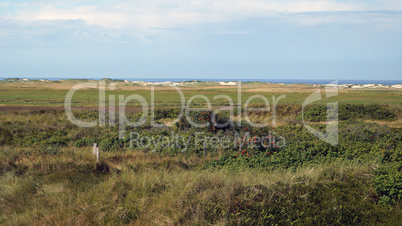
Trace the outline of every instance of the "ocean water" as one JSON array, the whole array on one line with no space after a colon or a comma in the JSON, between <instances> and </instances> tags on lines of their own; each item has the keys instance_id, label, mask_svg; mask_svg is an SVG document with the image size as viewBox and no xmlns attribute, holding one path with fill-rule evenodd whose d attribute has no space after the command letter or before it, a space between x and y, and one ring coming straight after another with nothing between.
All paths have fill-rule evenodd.
<instances>
[{"instance_id":1,"label":"ocean water","mask_svg":"<svg viewBox=\"0 0 402 226\"><path fill-rule=\"evenodd\" d=\"M191 81L195 80L200 81L223 81L227 82L230 81L253 82L264 82L273 83L296 84L327 84L332 82L335 80L325 79L207 79L185 78L139 78L133 77L131 78L112 78L114 79L134 81L157 82L164 82L169 81L174 82ZM339 79L338 82L339 85L346 84L376 84L389 85L402 84L402 80L349 80ZM26 77L29 79L46 79L54 81L58 80L69 79L79 79L77 78L60 78L38 77ZM103 78L87 78L92 79L98 80ZM0 76L0 80L7 79Z\"/></svg>"}]
</instances>

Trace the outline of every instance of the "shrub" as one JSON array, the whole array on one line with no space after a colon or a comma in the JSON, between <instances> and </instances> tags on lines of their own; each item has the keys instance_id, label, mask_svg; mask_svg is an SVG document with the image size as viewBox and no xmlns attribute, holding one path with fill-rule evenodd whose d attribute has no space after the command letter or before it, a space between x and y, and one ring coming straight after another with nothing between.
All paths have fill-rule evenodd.
<instances>
[{"instance_id":1,"label":"shrub","mask_svg":"<svg viewBox=\"0 0 402 226\"><path fill-rule=\"evenodd\" d=\"M379 203L386 206L390 206L396 202L402 200L402 162L394 162L394 163L382 166L378 168L375 172L375 176L372 182L374 185L377 193L379 197Z\"/></svg>"},{"instance_id":2,"label":"shrub","mask_svg":"<svg viewBox=\"0 0 402 226\"><path fill-rule=\"evenodd\" d=\"M392 120L396 119L396 115L389 110L389 109L384 106L376 104L367 105L357 104L340 104L338 107L338 116L339 120L361 119L382 120ZM327 121L327 105L316 105L311 107L310 107L304 112L304 116L306 120L313 121Z\"/></svg>"},{"instance_id":3,"label":"shrub","mask_svg":"<svg viewBox=\"0 0 402 226\"><path fill-rule=\"evenodd\" d=\"M190 112L189 116L192 122L199 124L207 124L207 126L202 125L202 129L203 128L207 129L207 131L212 132L216 132L219 130L226 130L233 127L233 123L230 118L226 115L222 113L223 114L215 114L211 111L203 111L201 112L197 111L193 111L191 112ZM185 115L176 123L177 127L182 130L191 128L192 126L190 122Z\"/></svg>"},{"instance_id":4,"label":"shrub","mask_svg":"<svg viewBox=\"0 0 402 226\"><path fill-rule=\"evenodd\" d=\"M74 146L79 147L87 146L91 146L95 143L96 143L100 144L99 143L101 139L99 138L84 138L79 140L74 143Z\"/></svg>"},{"instance_id":5,"label":"shrub","mask_svg":"<svg viewBox=\"0 0 402 226\"><path fill-rule=\"evenodd\" d=\"M10 144L13 140L13 136L11 132L7 129L0 128L0 145Z\"/></svg>"}]
</instances>

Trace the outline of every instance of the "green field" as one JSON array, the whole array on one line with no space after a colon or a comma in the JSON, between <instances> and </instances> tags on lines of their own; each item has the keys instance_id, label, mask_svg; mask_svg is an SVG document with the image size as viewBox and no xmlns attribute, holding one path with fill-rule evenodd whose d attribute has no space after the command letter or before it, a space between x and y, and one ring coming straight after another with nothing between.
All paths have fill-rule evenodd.
<instances>
[{"instance_id":1,"label":"green field","mask_svg":"<svg viewBox=\"0 0 402 226\"><path fill-rule=\"evenodd\" d=\"M287 95L278 104L276 122L274 126L272 112L250 112L251 121L257 123L269 122L269 126L260 128L250 126L242 116L240 121L221 111L214 119L211 111L190 113L191 120L208 125L198 128L193 126L184 117L174 125L153 128L149 118L139 127L110 125L85 128L77 126L68 120L63 108L65 96L72 84L4 84L0 85L0 224L13 225L73 224L196 225L264 225L279 224L340 225L375 224L398 225L402 220L402 92L397 90L340 90L339 96L316 103L304 111L305 123L324 133L327 114L325 102L339 101L338 143L334 146L316 137L305 128L301 116L301 104L317 88L300 85L284 87L278 85L244 84L242 92L242 105L251 95L258 94L268 97L271 104L272 96ZM180 98L175 90L163 87L155 87L155 119L159 124L173 121L179 114ZM73 113L79 119L85 121L99 120L98 103L98 90L79 90L74 96L73 106L90 108L74 108ZM228 105L227 101L213 99L217 95L228 95L237 103L237 89L230 87L210 87L206 84L182 88L186 100L197 94L205 94L215 108ZM150 103L150 91L142 87L118 85L114 91L108 91L106 96L140 94ZM126 115L131 122L139 121L142 116L140 111L130 111ZM100 149L100 162L92 155L92 147L96 142ZM216 126L210 121L229 122L226 126ZM124 127L127 136L119 140L119 132ZM229 140L228 145L216 142L215 138ZM205 102L200 99L193 106L205 106ZM257 141L263 137L268 143L266 147ZM261 106L262 102L258 99L250 104ZM135 140L130 140L129 133L136 134ZM201 134L202 140L197 140L195 134ZM141 106L133 101L129 106ZM110 115L105 115L107 123Z\"/></svg>"},{"instance_id":2,"label":"green field","mask_svg":"<svg viewBox=\"0 0 402 226\"><path fill-rule=\"evenodd\" d=\"M46 83L47 87L43 88L39 82L30 86L18 84L14 86L7 84L0 85L0 105L43 106L63 106L69 88L73 87L76 83L67 83L61 86L57 83ZM286 94L286 98L281 99L280 103L287 103L302 104L305 99L317 88L303 85L288 85L284 86L260 84L261 83L243 83L241 89L241 101L243 105L252 95L257 94L264 95L270 102L274 96L275 98ZM395 89L387 90L365 89L361 90L341 89L338 96L331 98L331 101L337 101L341 103L368 104L386 104L402 107L402 91ZM211 88L210 89L207 84L203 85L181 87L186 101L191 97L199 94L207 97L213 105L218 106L230 104L227 100L222 98L214 100L215 95L228 95L237 105L239 97L237 88L229 87L221 87L211 86ZM134 94L144 97L147 103L151 104L151 91L149 87L129 86L118 84L115 91L106 90L106 101L109 101L109 95L113 95L117 101L120 94L128 98L128 96ZM160 107L167 106L176 106L181 105L179 93L172 88L160 87L156 86L154 91L155 97L155 104ZM80 89L74 95L72 100L74 106L97 106L99 98L99 90L95 89ZM205 106L205 101L197 98L194 102ZM259 104L263 104L262 100L257 98L250 103ZM134 106L140 106L139 102L130 102L129 105ZM58 88L55 89L51 88L53 85ZM327 101L324 97L322 101Z\"/></svg>"}]
</instances>

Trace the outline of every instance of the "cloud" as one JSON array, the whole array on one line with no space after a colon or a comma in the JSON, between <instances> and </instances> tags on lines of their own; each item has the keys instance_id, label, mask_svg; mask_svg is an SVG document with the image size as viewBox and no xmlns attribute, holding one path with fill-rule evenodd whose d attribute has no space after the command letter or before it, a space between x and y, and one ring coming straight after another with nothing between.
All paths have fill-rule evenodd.
<instances>
[{"instance_id":1,"label":"cloud","mask_svg":"<svg viewBox=\"0 0 402 226\"><path fill-rule=\"evenodd\" d=\"M0 7L6 7L10 5L10 3L8 2L0 2Z\"/></svg>"},{"instance_id":2,"label":"cloud","mask_svg":"<svg viewBox=\"0 0 402 226\"><path fill-rule=\"evenodd\" d=\"M139 1L117 0L112 1L68 0L53 1L47 0L38 1L18 1L18 3L5 2L0 5L0 45L4 46L10 43L15 43L23 39L32 42L36 40L42 44L73 40L81 42L108 42L125 43L137 41L141 43L152 44L172 35L172 39L178 39L178 37L192 37L201 33L235 36L256 35L263 29L280 29L275 26L317 26L329 24L337 24L375 27L376 26L400 28L402 19L402 2L390 0L380 0L367 2L362 0L348 1L324 0L326 1L310 0L223 0L219 1L209 0L157 0Z\"/></svg>"},{"instance_id":3,"label":"cloud","mask_svg":"<svg viewBox=\"0 0 402 226\"><path fill-rule=\"evenodd\" d=\"M313 26L325 24L332 24L355 25L369 25L375 27L375 26L400 27L402 26L402 11L365 11L359 12L353 11L335 12L322 12L300 13L296 13L288 15L280 15L280 20L288 22L305 26Z\"/></svg>"},{"instance_id":4,"label":"cloud","mask_svg":"<svg viewBox=\"0 0 402 226\"><path fill-rule=\"evenodd\" d=\"M87 24L104 27L110 29L120 29L127 28L143 30L154 27L164 28L193 26L199 24L218 23L222 23L234 21L246 18L271 18L277 16L289 15L303 13L334 12L354 12L388 10L402 10L402 3L398 0L379 0L367 2L362 0L348 1L324 0L325 1L311 0L224 0L220 1L210 0L159 0L137 1L120 0L118 1L97 1L97 5L92 1L45 1L30 1L18 6L15 13L6 18L25 21L44 20L84 20ZM309 18L305 19L301 24L317 24L324 23L329 20L320 18L318 14L310 14ZM342 17L334 18L333 15L331 21L337 20L344 21ZM12 3L4 7L10 7L17 4ZM316 15L313 19L311 15Z\"/></svg>"}]
</instances>

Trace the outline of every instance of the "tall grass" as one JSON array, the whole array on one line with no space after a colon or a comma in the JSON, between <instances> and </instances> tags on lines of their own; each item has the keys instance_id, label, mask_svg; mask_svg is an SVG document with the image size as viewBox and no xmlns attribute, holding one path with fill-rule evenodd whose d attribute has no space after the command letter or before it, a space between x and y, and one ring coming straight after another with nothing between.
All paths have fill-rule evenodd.
<instances>
[{"instance_id":1,"label":"tall grass","mask_svg":"<svg viewBox=\"0 0 402 226\"><path fill-rule=\"evenodd\" d=\"M90 128L77 128L68 122L63 111L37 111L0 112L0 224L32 224L36 225L51 224L66 224L93 225L104 224L165 225L214 224L219 225L282 224L398 224L401 220L402 213L400 200L396 199L394 205L382 205L378 202L381 197L372 183L376 170L383 163L377 159L352 157L335 160L313 162L294 168L274 167L270 170L258 168L206 168L206 164L226 153L217 151L212 155L155 153L144 150L134 149L110 152L101 151L101 162L96 163L90 147L74 147L74 141L84 138L100 137L113 132L115 128L102 127ZM285 125L300 123L296 116L300 114L300 106L288 104L279 106L278 110L284 116L278 120ZM76 114L90 119L98 117L92 112L83 111ZM383 153L384 161L387 154L400 152L400 145ZM254 114L252 120L266 120L270 115ZM351 125L355 130L367 128L362 125ZM400 110L390 108L400 118ZM363 143L351 142L358 148ZM396 156L392 163L399 163ZM377 131L378 127L366 127ZM58 142L49 143L53 139ZM375 143L368 143L374 147Z\"/></svg>"},{"instance_id":2,"label":"tall grass","mask_svg":"<svg viewBox=\"0 0 402 226\"><path fill-rule=\"evenodd\" d=\"M368 184L376 165L372 162L361 163L348 161L316 165L309 165L293 170L280 169L269 171L256 169L240 170L219 169L211 170L201 170L204 159L163 156L151 153L133 152L102 153L103 164L109 167L109 171L99 171L89 149L61 149L57 155L50 156L45 153L27 152L16 149L21 154L26 154L24 158L17 160L12 156L3 156L2 162L14 161L16 167L3 172L0 177L1 222L13 224L126 224L210 224L289 223L293 222L308 223L343 223L396 222L401 211L397 204L392 211L375 204L375 193ZM328 213L335 214L339 219L323 216ZM18 167L26 167L22 174L16 172ZM295 213L293 208L298 208L306 213ZM292 211L283 215L276 211ZM326 205L315 203L319 200ZM343 213L342 208L348 210Z\"/></svg>"}]
</instances>

